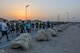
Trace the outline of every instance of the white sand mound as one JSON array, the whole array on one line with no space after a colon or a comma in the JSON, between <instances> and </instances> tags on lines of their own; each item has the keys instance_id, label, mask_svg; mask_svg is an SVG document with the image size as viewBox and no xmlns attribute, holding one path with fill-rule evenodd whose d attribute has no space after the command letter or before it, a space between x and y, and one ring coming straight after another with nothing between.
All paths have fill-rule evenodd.
<instances>
[{"instance_id":1,"label":"white sand mound","mask_svg":"<svg viewBox=\"0 0 80 53\"><path fill-rule=\"evenodd\" d=\"M52 36L56 36L57 34L58 33L54 30L50 28L48 28L47 31L47 33L51 34Z\"/></svg>"},{"instance_id":2,"label":"white sand mound","mask_svg":"<svg viewBox=\"0 0 80 53\"><path fill-rule=\"evenodd\" d=\"M58 31L62 31L68 28L71 24L63 24L59 26Z\"/></svg>"},{"instance_id":3,"label":"white sand mound","mask_svg":"<svg viewBox=\"0 0 80 53\"><path fill-rule=\"evenodd\" d=\"M58 31L63 31L65 28L63 24L61 25L59 25Z\"/></svg>"},{"instance_id":4,"label":"white sand mound","mask_svg":"<svg viewBox=\"0 0 80 53\"><path fill-rule=\"evenodd\" d=\"M11 46L11 48L21 48L26 50L27 48L27 50L30 49L31 43L31 35L28 33L24 33L19 36L19 37L12 41Z\"/></svg>"},{"instance_id":5,"label":"white sand mound","mask_svg":"<svg viewBox=\"0 0 80 53\"><path fill-rule=\"evenodd\" d=\"M6 52L2 49L0 49L0 53L4 53Z\"/></svg>"},{"instance_id":6,"label":"white sand mound","mask_svg":"<svg viewBox=\"0 0 80 53\"><path fill-rule=\"evenodd\" d=\"M59 30L55 27L53 27L53 31L54 29L57 33L58 31Z\"/></svg>"},{"instance_id":7,"label":"white sand mound","mask_svg":"<svg viewBox=\"0 0 80 53\"><path fill-rule=\"evenodd\" d=\"M43 30L39 30L36 35L36 40L40 41L43 40L44 41L51 40L52 36L44 30L42 29Z\"/></svg>"}]
</instances>

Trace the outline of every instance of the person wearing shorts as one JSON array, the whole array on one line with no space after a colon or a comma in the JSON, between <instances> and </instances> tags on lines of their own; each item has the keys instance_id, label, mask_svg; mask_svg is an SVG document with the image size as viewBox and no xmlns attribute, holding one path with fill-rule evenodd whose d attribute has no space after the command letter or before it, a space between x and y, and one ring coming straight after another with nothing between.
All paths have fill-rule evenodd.
<instances>
[{"instance_id":1,"label":"person wearing shorts","mask_svg":"<svg viewBox=\"0 0 80 53\"><path fill-rule=\"evenodd\" d=\"M15 26L13 22L11 24L11 32L13 38L14 36L15 30Z\"/></svg>"},{"instance_id":2,"label":"person wearing shorts","mask_svg":"<svg viewBox=\"0 0 80 53\"><path fill-rule=\"evenodd\" d=\"M17 21L16 24L16 35L20 35L20 25Z\"/></svg>"},{"instance_id":3,"label":"person wearing shorts","mask_svg":"<svg viewBox=\"0 0 80 53\"><path fill-rule=\"evenodd\" d=\"M29 22L27 23L26 24L26 28L28 33L30 33L31 29L31 23Z\"/></svg>"},{"instance_id":4,"label":"person wearing shorts","mask_svg":"<svg viewBox=\"0 0 80 53\"><path fill-rule=\"evenodd\" d=\"M22 21L20 24L20 32L23 33L24 29L24 25Z\"/></svg>"},{"instance_id":5,"label":"person wearing shorts","mask_svg":"<svg viewBox=\"0 0 80 53\"><path fill-rule=\"evenodd\" d=\"M0 42L1 40L4 36L5 34L8 42L9 40L7 31L7 27L6 20L3 20L2 27L2 36L0 38Z\"/></svg>"}]
</instances>

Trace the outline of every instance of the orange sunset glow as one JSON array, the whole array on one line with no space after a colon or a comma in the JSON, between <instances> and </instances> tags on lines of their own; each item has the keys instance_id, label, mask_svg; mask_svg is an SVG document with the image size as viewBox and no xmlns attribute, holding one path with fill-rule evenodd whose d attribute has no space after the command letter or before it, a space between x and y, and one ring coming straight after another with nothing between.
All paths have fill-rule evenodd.
<instances>
[{"instance_id":1,"label":"orange sunset glow","mask_svg":"<svg viewBox=\"0 0 80 53\"><path fill-rule=\"evenodd\" d=\"M60 20L62 21L66 20L64 21L67 21L67 13L66 12L70 13L69 14L69 18L70 16L69 20L72 21L73 21L72 18L72 17L76 17L76 21L77 19L79 22L80 17L79 19L80 15L78 14L80 14L80 10L78 9L80 9L78 3L79 5L79 1L74 1L73 3L73 0L67 1L68 0L64 1L66 0L59 1L61 0L56 1L58 0L34 0L36 1L32 0L4 0L0 1L1 6L0 4L0 16L1 18L5 18L11 20L17 19L18 21L20 19L25 20L26 19L26 15L27 15L27 19L33 20L37 19L42 20L50 20L54 21L52 20L57 21L58 17L58 14L60 14ZM26 8L26 7L28 4L29 6Z\"/></svg>"}]
</instances>

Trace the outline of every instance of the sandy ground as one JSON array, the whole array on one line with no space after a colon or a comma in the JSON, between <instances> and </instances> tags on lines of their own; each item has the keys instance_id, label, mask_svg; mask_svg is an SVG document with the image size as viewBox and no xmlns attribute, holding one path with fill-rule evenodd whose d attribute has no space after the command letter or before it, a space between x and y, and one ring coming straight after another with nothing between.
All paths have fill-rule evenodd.
<instances>
[{"instance_id":1,"label":"sandy ground","mask_svg":"<svg viewBox=\"0 0 80 53\"><path fill-rule=\"evenodd\" d=\"M62 32L59 32L57 37L53 37L51 41L46 41L40 42L42 41L38 42L33 38L32 42L32 46L30 50L26 50L16 49L11 49L10 46L9 46L5 48L3 48L6 52L7 53L80 53L80 27L79 29L78 25L75 25L71 26Z\"/></svg>"}]
</instances>

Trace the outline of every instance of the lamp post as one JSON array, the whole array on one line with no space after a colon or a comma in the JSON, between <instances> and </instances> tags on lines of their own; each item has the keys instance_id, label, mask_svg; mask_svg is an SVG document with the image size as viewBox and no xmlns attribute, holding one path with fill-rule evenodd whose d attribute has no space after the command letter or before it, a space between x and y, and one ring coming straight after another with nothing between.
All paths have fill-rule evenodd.
<instances>
[{"instance_id":1,"label":"lamp post","mask_svg":"<svg viewBox=\"0 0 80 53\"><path fill-rule=\"evenodd\" d=\"M58 26L60 23L60 14L58 14Z\"/></svg>"},{"instance_id":2,"label":"lamp post","mask_svg":"<svg viewBox=\"0 0 80 53\"><path fill-rule=\"evenodd\" d=\"M75 22L75 17L73 17L73 22Z\"/></svg>"},{"instance_id":3,"label":"lamp post","mask_svg":"<svg viewBox=\"0 0 80 53\"><path fill-rule=\"evenodd\" d=\"M27 19L27 7L30 5L27 5L26 8L26 21Z\"/></svg>"},{"instance_id":4,"label":"lamp post","mask_svg":"<svg viewBox=\"0 0 80 53\"><path fill-rule=\"evenodd\" d=\"M58 14L58 23L60 20L60 14Z\"/></svg>"},{"instance_id":5,"label":"lamp post","mask_svg":"<svg viewBox=\"0 0 80 53\"><path fill-rule=\"evenodd\" d=\"M69 22L69 12L65 12L67 13L67 22Z\"/></svg>"}]
</instances>

